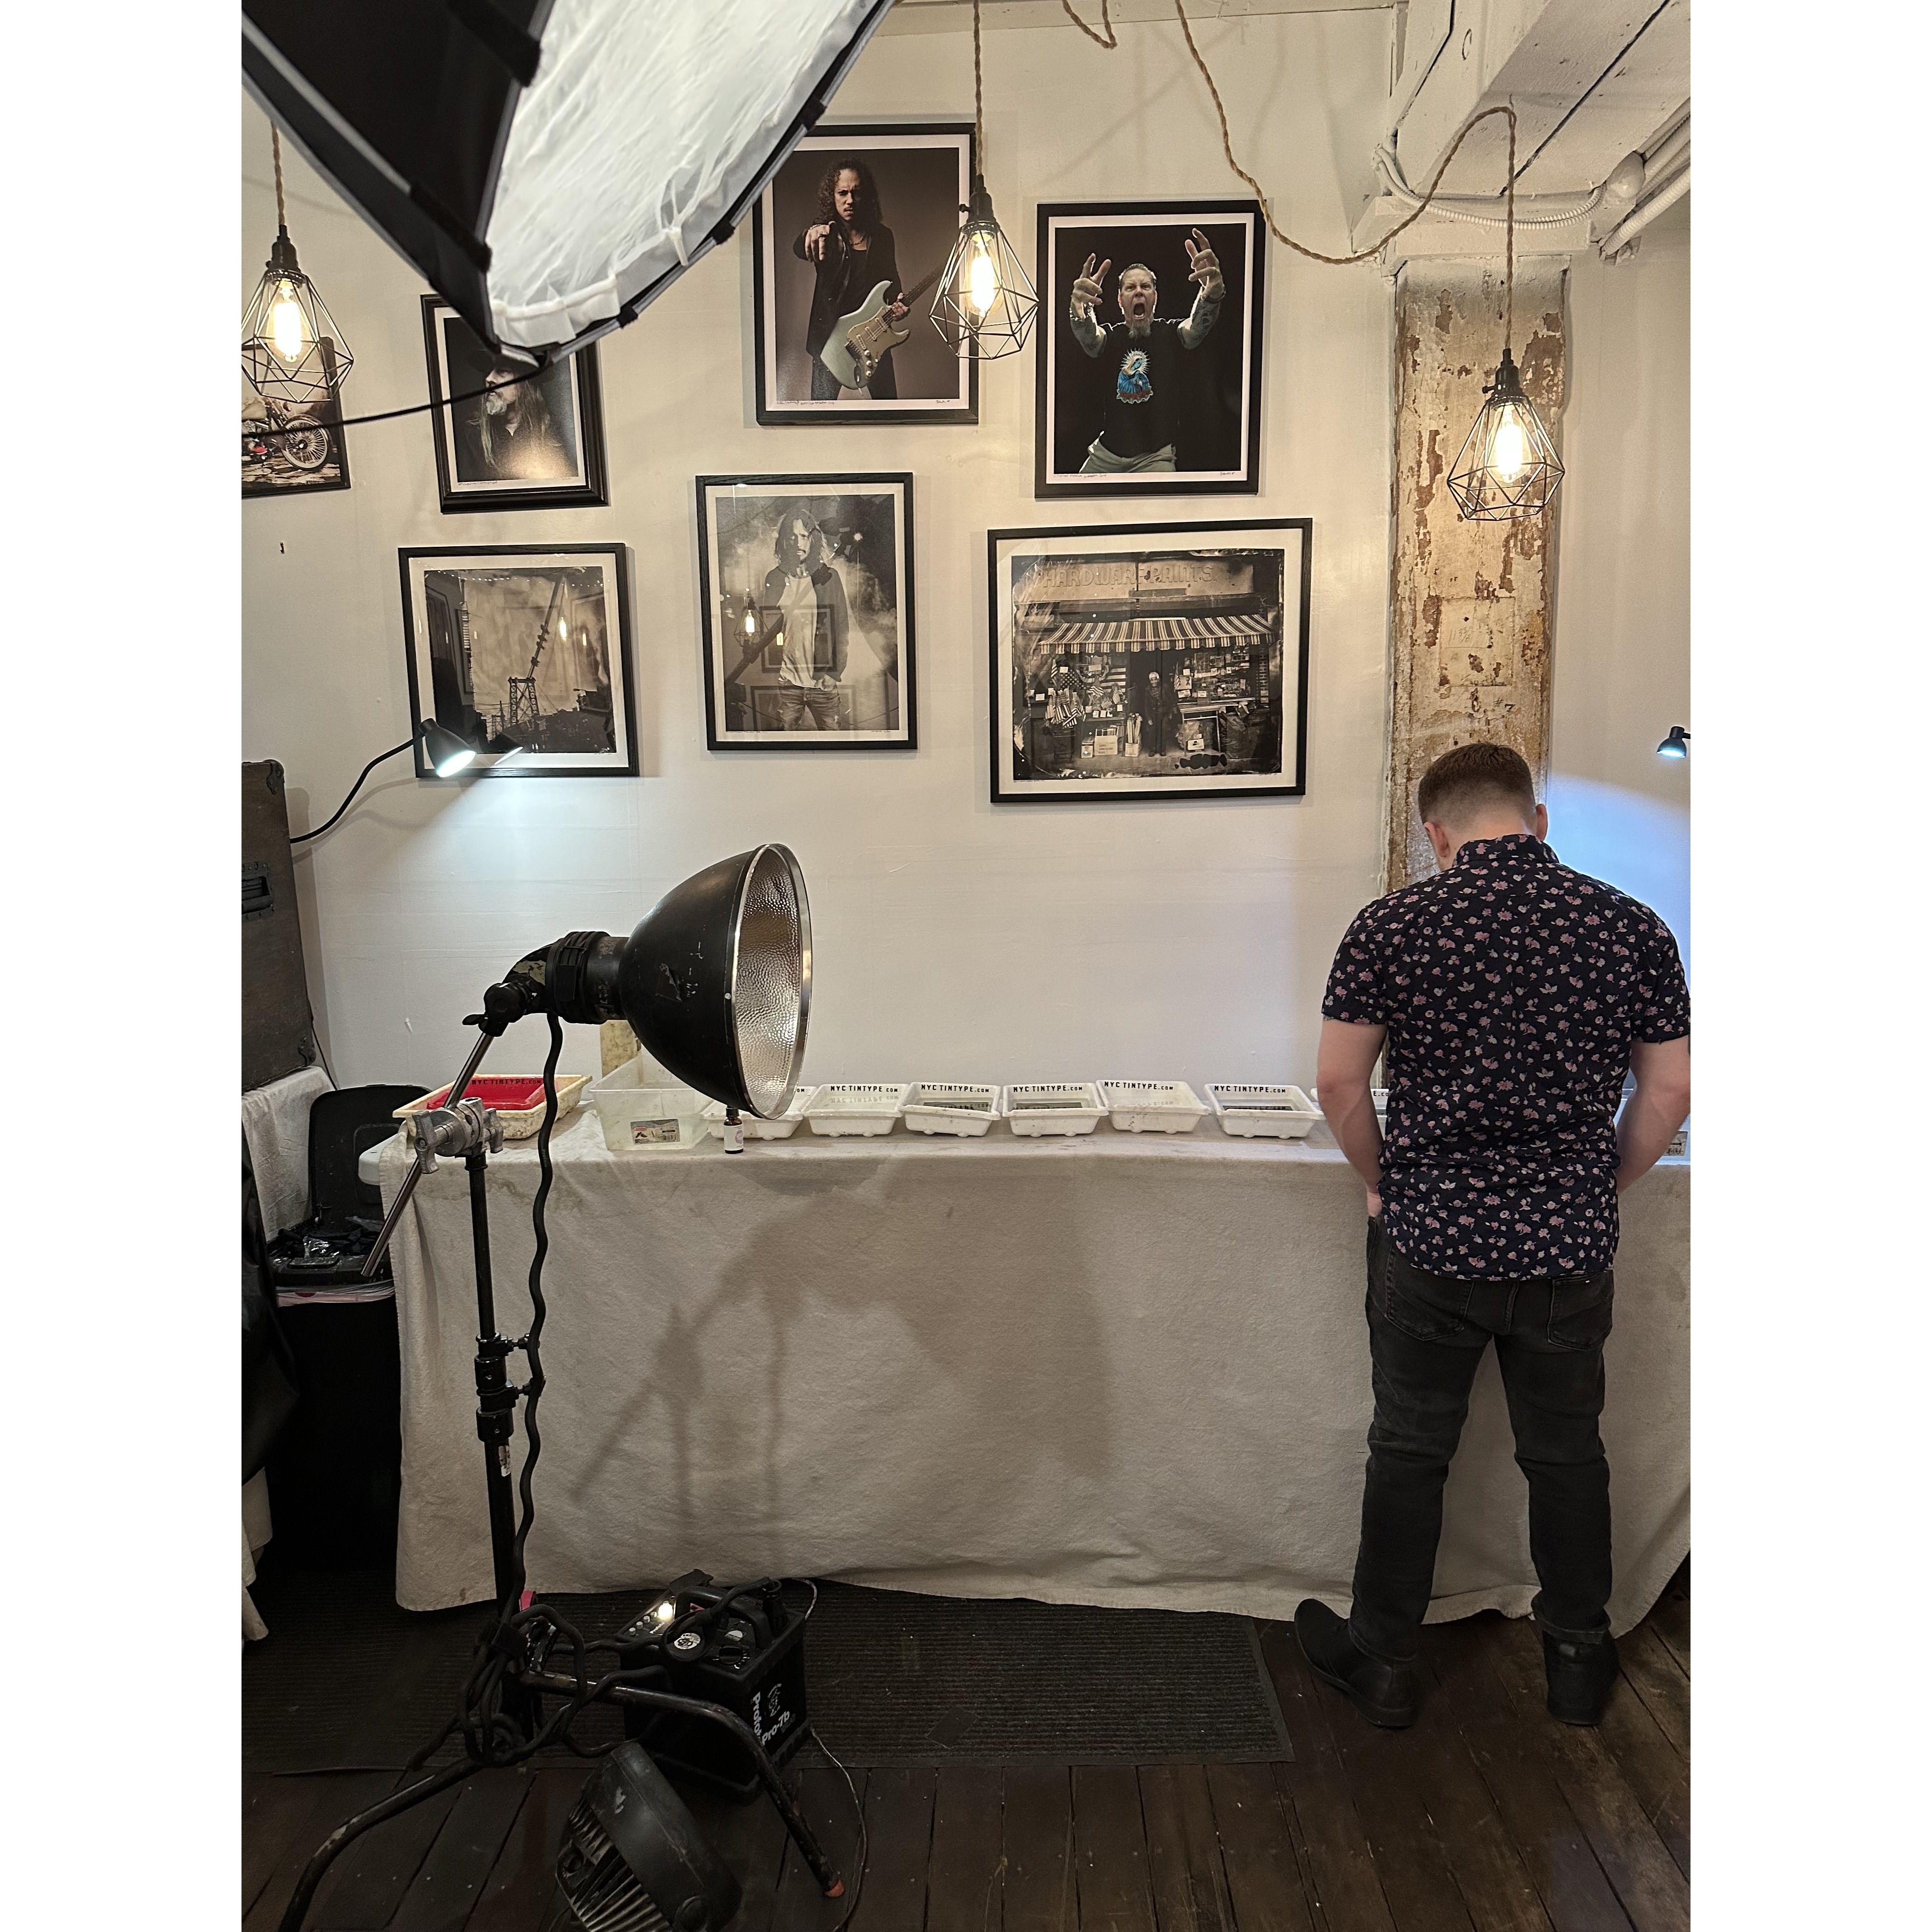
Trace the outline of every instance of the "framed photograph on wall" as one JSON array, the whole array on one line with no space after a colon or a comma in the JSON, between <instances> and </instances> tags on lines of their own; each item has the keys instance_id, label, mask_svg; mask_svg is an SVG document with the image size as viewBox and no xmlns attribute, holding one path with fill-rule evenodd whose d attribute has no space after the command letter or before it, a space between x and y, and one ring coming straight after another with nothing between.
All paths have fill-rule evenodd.
<instances>
[{"instance_id":1,"label":"framed photograph on wall","mask_svg":"<svg viewBox=\"0 0 1932 1932\"><path fill-rule=\"evenodd\" d=\"M711 750L812 751L916 748L911 476L910 473L699 477L697 500L707 743Z\"/></svg>"},{"instance_id":2,"label":"framed photograph on wall","mask_svg":"<svg viewBox=\"0 0 1932 1932\"><path fill-rule=\"evenodd\" d=\"M622 545L560 544L404 549L399 554L412 727L430 718L495 760L502 776L637 775L627 549ZM419 738L415 748L418 776L431 776Z\"/></svg>"},{"instance_id":3,"label":"framed photograph on wall","mask_svg":"<svg viewBox=\"0 0 1932 1932\"><path fill-rule=\"evenodd\" d=\"M1036 496L1253 494L1258 490L1266 228L1254 200L1041 205L1038 211L1037 280L1042 310L1036 358Z\"/></svg>"},{"instance_id":4,"label":"framed photograph on wall","mask_svg":"<svg viewBox=\"0 0 1932 1932\"><path fill-rule=\"evenodd\" d=\"M430 412L441 507L444 513L602 506L608 502L596 344L519 382L518 364L499 360L454 310L434 295L424 295L422 306L428 381L432 399L459 398Z\"/></svg>"},{"instance_id":5,"label":"framed photograph on wall","mask_svg":"<svg viewBox=\"0 0 1932 1932\"><path fill-rule=\"evenodd\" d=\"M971 123L922 122L877 124L824 123L798 144L754 204L753 221L756 413L759 422L977 422L978 362L954 356L930 320L937 283L956 240L976 163Z\"/></svg>"},{"instance_id":6,"label":"framed photograph on wall","mask_svg":"<svg viewBox=\"0 0 1932 1932\"><path fill-rule=\"evenodd\" d=\"M350 484L345 432L342 428L339 390L332 381L327 400L302 408L268 403L251 389L246 391L242 412L242 494L244 499L347 489Z\"/></svg>"},{"instance_id":7,"label":"framed photograph on wall","mask_svg":"<svg viewBox=\"0 0 1932 1932\"><path fill-rule=\"evenodd\" d=\"M988 532L992 800L995 803L1298 795L1305 793L1312 524L1306 518Z\"/></svg>"}]
</instances>

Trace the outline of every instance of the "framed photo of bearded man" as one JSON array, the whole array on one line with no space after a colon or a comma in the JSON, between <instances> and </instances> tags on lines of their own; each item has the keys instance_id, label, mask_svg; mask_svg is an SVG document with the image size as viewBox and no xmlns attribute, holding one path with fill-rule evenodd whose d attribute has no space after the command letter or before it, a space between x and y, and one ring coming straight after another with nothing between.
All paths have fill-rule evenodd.
<instances>
[{"instance_id":1,"label":"framed photo of bearded man","mask_svg":"<svg viewBox=\"0 0 1932 1932\"><path fill-rule=\"evenodd\" d=\"M953 354L931 320L938 281L956 241L976 160L970 122L822 123L788 155L754 204L752 229L754 299L755 412L759 423L977 422L978 363Z\"/></svg>"},{"instance_id":2,"label":"framed photo of bearded man","mask_svg":"<svg viewBox=\"0 0 1932 1932\"><path fill-rule=\"evenodd\" d=\"M608 504L598 366L595 344L530 375L495 355L455 310L434 295L424 295L421 303L430 398L442 406L430 412L441 509L445 514L602 506Z\"/></svg>"},{"instance_id":3,"label":"framed photo of bearded man","mask_svg":"<svg viewBox=\"0 0 1932 1932\"><path fill-rule=\"evenodd\" d=\"M1038 209L1037 279L1042 309L1036 362L1036 495L1040 497L1253 494L1259 488L1266 228L1258 203L1247 200L1041 205Z\"/></svg>"}]
</instances>

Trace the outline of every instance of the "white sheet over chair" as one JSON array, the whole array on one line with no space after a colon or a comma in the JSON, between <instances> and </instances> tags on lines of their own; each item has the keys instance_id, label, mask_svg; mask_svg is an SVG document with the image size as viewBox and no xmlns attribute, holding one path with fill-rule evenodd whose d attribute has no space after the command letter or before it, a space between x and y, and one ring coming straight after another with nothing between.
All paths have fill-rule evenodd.
<instances>
[{"instance_id":1,"label":"white sheet over chair","mask_svg":"<svg viewBox=\"0 0 1932 1932\"><path fill-rule=\"evenodd\" d=\"M262 1212L265 1236L271 1239L284 1228L298 1225L308 1216L308 1124L310 1108L316 1098L330 1090L330 1082L321 1067L310 1067L246 1092L242 1095L242 1118Z\"/></svg>"},{"instance_id":2,"label":"white sheet over chair","mask_svg":"<svg viewBox=\"0 0 1932 1932\"><path fill-rule=\"evenodd\" d=\"M552 1592L644 1587L698 1564L720 1576L800 1573L926 1591L1288 1616L1304 1594L1346 1604L1355 1544L1370 1408L1361 1188L1333 1148L1098 1134L1088 1141L818 1141L806 1135L748 1150L611 1155L587 1115L560 1132L551 1199L537 1522L530 1546L530 1582ZM464 1174L452 1164L425 1182L394 1246L403 1355L404 1462L397 1588L404 1606L429 1609L488 1597L491 1576L471 1366L476 1311ZM1667 1162L1628 1196L1607 1369L1618 1631L1639 1621L1688 1550L1688 1166ZM1492 1351L1450 1483L1432 1619L1493 1607L1521 1615L1534 1594L1524 1503ZM527 1144L491 1160L490 1188L499 1323L513 1336L526 1327L534 1156ZM382 1164L385 1194L393 1194L404 1162L393 1147Z\"/></svg>"}]
</instances>

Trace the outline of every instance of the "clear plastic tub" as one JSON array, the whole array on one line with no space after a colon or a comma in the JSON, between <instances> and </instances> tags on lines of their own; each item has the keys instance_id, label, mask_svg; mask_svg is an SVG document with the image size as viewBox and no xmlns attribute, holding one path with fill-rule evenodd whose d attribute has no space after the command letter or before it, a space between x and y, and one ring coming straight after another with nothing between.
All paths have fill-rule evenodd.
<instances>
[{"instance_id":1,"label":"clear plastic tub","mask_svg":"<svg viewBox=\"0 0 1932 1932\"><path fill-rule=\"evenodd\" d=\"M811 1088L796 1090L784 1113L776 1119L761 1119L740 1110L740 1123L746 1139L772 1140L790 1138L803 1118L806 1107L811 1098ZM712 1138L724 1138L727 1108L722 1102L713 1102L705 1108L704 1117L706 1130Z\"/></svg>"},{"instance_id":2,"label":"clear plastic tub","mask_svg":"<svg viewBox=\"0 0 1932 1932\"><path fill-rule=\"evenodd\" d=\"M688 1149L704 1137L705 1096L688 1087L644 1086L640 1083L646 1070L634 1060L602 1076L591 1085L587 1096L598 1115L607 1148L621 1152Z\"/></svg>"},{"instance_id":3,"label":"clear plastic tub","mask_svg":"<svg viewBox=\"0 0 1932 1932\"><path fill-rule=\"evenodd\" d=\"M1208 1083L1209 1099L1223 1132L1229 1136L1303 1139L1322 1116L1312 1098L1292 1084L1269 1084Z\"/></svg>"},{"instance_id":4,"label":"clear plastic tub","mask_svg":"<svg viewBox=\"0 0 1932 1932\"><path fill-rule=\"evenodd\" d=\"M814 1093L803 1113L814 1133L829 1136L880 1136L890 1133L912 1089L910 1084L841 1082L821 1085Z\"/></svg>"},{"instance_id":5,"label":"clear plastic tub","mask_svg":"<svg viewBox=\"0 0 1932 1932\"><path fill-rule=\"evenodd\" d=\"M1089 1134L1107 1112L1096 1088L1091 1082L1060 1083L1009 1084L1003 1094L1003 1111L1012 1133L1024 1137L1068 1136Z\"/></svg>"},{"instance_id":6,"label":"clear plastic tub","mask_svg":"<svg viewBox=\"0 0 1932 1932\"><path fill-rule=\"evenodd\" d=\"M1190 1132L1210 1111L1185 1082L1112 1080L1099 1083L1114 1127L1126 1132Z\"/></svg>"},{"instance_id":7,"label":"clear plastic tub","mask_svg":"<svg viewBox=\"0 0 1932 1932\"><path fill-rule=\"evenodd\" d=\"M967 1083L916 1082L904 1107L903 1117L908 1130L924 1133L968 1137L983 1136L1000 1114L1000 1094L998 1085Z\"/></svg>"}]
</instances>

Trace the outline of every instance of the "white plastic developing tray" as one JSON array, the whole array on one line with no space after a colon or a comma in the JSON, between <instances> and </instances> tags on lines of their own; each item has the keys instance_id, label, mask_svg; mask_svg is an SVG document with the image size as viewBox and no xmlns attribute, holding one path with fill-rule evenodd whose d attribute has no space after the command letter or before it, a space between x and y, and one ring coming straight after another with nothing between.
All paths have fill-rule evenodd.
<instances>
[{"instance_id":1,"label":"white plastic developing tray","mask_svg":"<svg viewBox=\"0 0 1932 1932\"><path fill-rule=\"evenodd\" d=\"M818 1087L803 1111L814 1133L830 1136L879 1136L890 1133L912 1090L910 1083L831 1083Z\"/></svg>"},{"instance_id":2,"label":"white plastic developing tray","mask_svg":"<svg viewBox=\"0 0 1932 1932\"><path fill-rule=\"evenodd\" d=\"M923 1082L915 1083L903 1108L907 1128L920 1132L969 1137L984 1136L1000 1114L1000 1090L997 1085Z\"/></svg>"},{"instance_id":3,"label":"white plastic developing tray","mask_svg":"<svg viewBox=\"0 0 1932 1932\"><path fill-rule=\"evenodd\" d=\"M645 1086L640 1084L646 1070L635 1060L603 1076L591 1085L587 1096L598 1114L607 1148L619 1152L688 1149L704 1138L705 1096L688 1087Z\"/></svg>"},{"instance_id":4,"label":"white plastic developing tray","mask_svg":"<svg viewBox=\"0 0 1932 1932\"><path fill-rule=\"evenodd\" d=\"M1299 1139L1305 1138L1321 1116L1315 1102L1300 1089L1291 1084L1208 1083L1207 1093L1223 1132L1231 1136Z\"/></svg>"},{"instance_id":5,"label":"white plastic developing tray","mask_svg":"<svg viewBox=\"0 0 1932 1932\"><path fill-rule=\"evenodd\" d=\"M805 1108L811 1097L810 1088L796 1090L784 1113L774 1119L762 1119L740 1110L740 1122L746 1139L782 1139L790 1137L804 1117ZM705 1108L704 1116L706 1131L713 1139L724 1138L727 1109L722 1102L713 1102Z\"/></svg>"},{"instance_id":6,"label":"white plastic developing tray","mask_svg":"<svg viewBox=\"0 0 1932 1932\"><path fill-rule=\"evenodd\" d=\"M1012 1133L1024 1137L1090 1134L1107 1111L1093 1083L1021 1083L1006 1085L1003 1097L1003 1110Z\"/></svg>"},{"instance_id":7,"label":"white plastic developing tray","mask_svg":"<svg viewBox=\"0 0 1932 1932\"><path fill-rule=\"evenodd\" d=\"M1186 1082L1105 1080L1099 1083L1114 1129L1129 1132L1190 1132L1209 1111Z\"/></svg>"}]
</instances>

